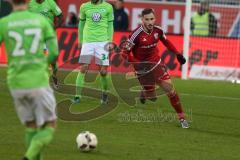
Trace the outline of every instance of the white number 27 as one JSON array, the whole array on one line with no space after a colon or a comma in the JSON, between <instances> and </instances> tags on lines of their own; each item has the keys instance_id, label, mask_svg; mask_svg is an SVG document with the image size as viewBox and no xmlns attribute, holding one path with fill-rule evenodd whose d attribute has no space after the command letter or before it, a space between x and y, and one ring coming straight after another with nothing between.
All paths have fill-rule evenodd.
<instances>
[{"instance_id":1,"label":"white number 27","mask_svg":"<svg viewBox=\"0 0 240 160\"><path fill-rule=\"evenodd\" d=\"M34 54L36 53L38 49L41 36L41 29L37 28L33 29L25 29L24 32L24 36L33 36L33 38L30 49L30 53ZM13 51L12 55L15 56L21 56L25 55L26 51L23 48L23 39L24 37L20 34L17 32L13 31L9 31L8 34L8 36L12 38L16 41L16 45Z\"/></svg>"}]
</instances>

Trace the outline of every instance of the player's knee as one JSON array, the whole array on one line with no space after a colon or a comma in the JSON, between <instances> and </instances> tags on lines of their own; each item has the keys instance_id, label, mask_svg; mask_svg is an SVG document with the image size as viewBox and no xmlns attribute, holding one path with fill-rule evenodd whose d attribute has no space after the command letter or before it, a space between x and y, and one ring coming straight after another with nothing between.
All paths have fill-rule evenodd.
<instances>
[{"instance_id":1,"label":"player's knee","mask_svg":"<svg viewBox=\"0 0 240 160\"><path fill-rule=\"evenodd\" d=\"M88 69L88 65L86 64L85 64L81 66L80 72L84 74L87 73Z\"/></svg>"},{"instance_id":2,"label":"player's knee","mask_svg":"<svg viewBox=\"0 0 240 160\"><path fill-rule=\"evenodd\" d=\"M102 70L101 69L100 74L102 77L106 77L107 75L107 70Z\"/></svg>"},{"instance_id":3,"label":"player's knee","mask_svg":"<svg viewBox=\"0 0 240 160\"><path fill-rule=\"evenodd\" d=\"M55 129L57 127L57 123L55 119L54 121L50 121L45 123L42 127L50 127Z\"/></svg>"},{"instance_id":4,"label":"player's knee","mask_svg":"<svg viewBox=\"0 0 240 160\"><path fill-rule=\"evenodd\" d=\"M171 90L168 91L170 92L167 92L168 97L173 97L177 95L177 93L175 89L171 89Z\"/></svg>"},{"instance_id":5,"label":"player's knee","mask_svg":"<svg viewBox=\"0 0 240 160\"><path fill-rule=\"evenodd\" d=\"M169 86L164 86L163 89L167 95L171 95L177 92L175 90L173 86L174 85L167 85Z\"/></svg>"},{"instance_id":6,"label":"player's knee","mask_svg":"<svg viewBox=\"0 0 240 160\"><path fill-rule=\"evenodd\" d=\"M30 122L26 122L25 124L27 128L35 128L33 129L37 128L37 125L35 121L28 121Z\"/></svg>"},{"instance_id":7,"label":"player's knee","mask_svg":"<svg viewBox=\"0 0 240 160\"><path fill-rule=\"evenodd\" d=\"M87 72L87 70L83 69L82 68L80 72L83 74L86 74Z\"/></svg>"}]
</instances>

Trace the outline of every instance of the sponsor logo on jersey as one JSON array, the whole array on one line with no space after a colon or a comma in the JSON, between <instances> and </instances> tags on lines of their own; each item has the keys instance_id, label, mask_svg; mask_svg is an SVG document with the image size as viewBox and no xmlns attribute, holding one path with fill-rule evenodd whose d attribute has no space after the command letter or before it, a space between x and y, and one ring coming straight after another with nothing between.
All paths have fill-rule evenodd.
<instances>
[{"instance_id":1,"label":"sponsor logo on jersey","mask_svg":"<svg viewBox=\"0 0 240 160\"><path fill-rule=\"evenodd\" d=\"M147 40L144 36L143 41L144 42L148 41Z\"/></svg>"},{"instance_id":2,"label":"sponsor logo on jersey","mask_svg":"<svg viewBox=\"0 0 240 160\"><path fill-rule=\"evenodd\" d=\"M154 43L150 45L141 46L141 48L148 49L149 48L153 48L157 46L157 43Z\"/></svg>"},{"instance_id":3,"label":"sponsor logo on jersey","mask_svg":"<svg viewBox=\"0 0 240 160\"><path fill-rule=\"evenodd\" d=\"M96 12L92 14L92 20L95 22L99 22L101 19L101 14L97 12Z\"/></svg>"}]
</instances>

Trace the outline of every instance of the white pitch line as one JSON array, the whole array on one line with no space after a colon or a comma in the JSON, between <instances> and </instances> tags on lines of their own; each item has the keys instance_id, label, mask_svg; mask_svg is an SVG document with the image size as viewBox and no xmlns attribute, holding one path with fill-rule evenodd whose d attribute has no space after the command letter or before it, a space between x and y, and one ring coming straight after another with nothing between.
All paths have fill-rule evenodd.
<instances>
[{"instance_id":1,"label":"white pitch line","mask_svg":"<svg viewBox=\"0 0 240 160\"><path fill-rule=\"evenodd\" d=\"M180 96L193 96L207 98L222 99L229 100L240 101L240 98L234 97L226 97L218 96L206 95L196 94L184 93L180 93ZM119 104L127 104L125 102L119 101ZM158 95L158 97L167 96L164 94L160 95Z\"/></svg>"},{"instance_id":2,"label":"white pitch line","mask_svg":"<svg viewBox=\"0 0 240 160\"><path fill-rule=\"evenodd\" d=\"M184 93L180 93L180 95L187 96L195 96L207 98L214 98L219 99L234 100L238 100L236 101L240 100L240 98L234 97L228 97L216 96L208 95L194 94Z\"/></svg>"}]
</instances>

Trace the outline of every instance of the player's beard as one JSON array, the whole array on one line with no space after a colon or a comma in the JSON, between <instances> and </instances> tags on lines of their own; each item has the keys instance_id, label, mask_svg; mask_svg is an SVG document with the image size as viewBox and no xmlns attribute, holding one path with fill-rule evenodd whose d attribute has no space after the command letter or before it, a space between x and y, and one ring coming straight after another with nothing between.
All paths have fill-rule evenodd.
<instances>
[{"instance_id":1,"label":"player's beard","mask_svg":"<svg viewBox=\"0 0 240 160\"><path fill-rule=\"evenodd\" d=\"M146 25L144 25L147 30L147 32L151 32L153 29L154 25L150 24Z\"/></svg>"}]
</instances>

